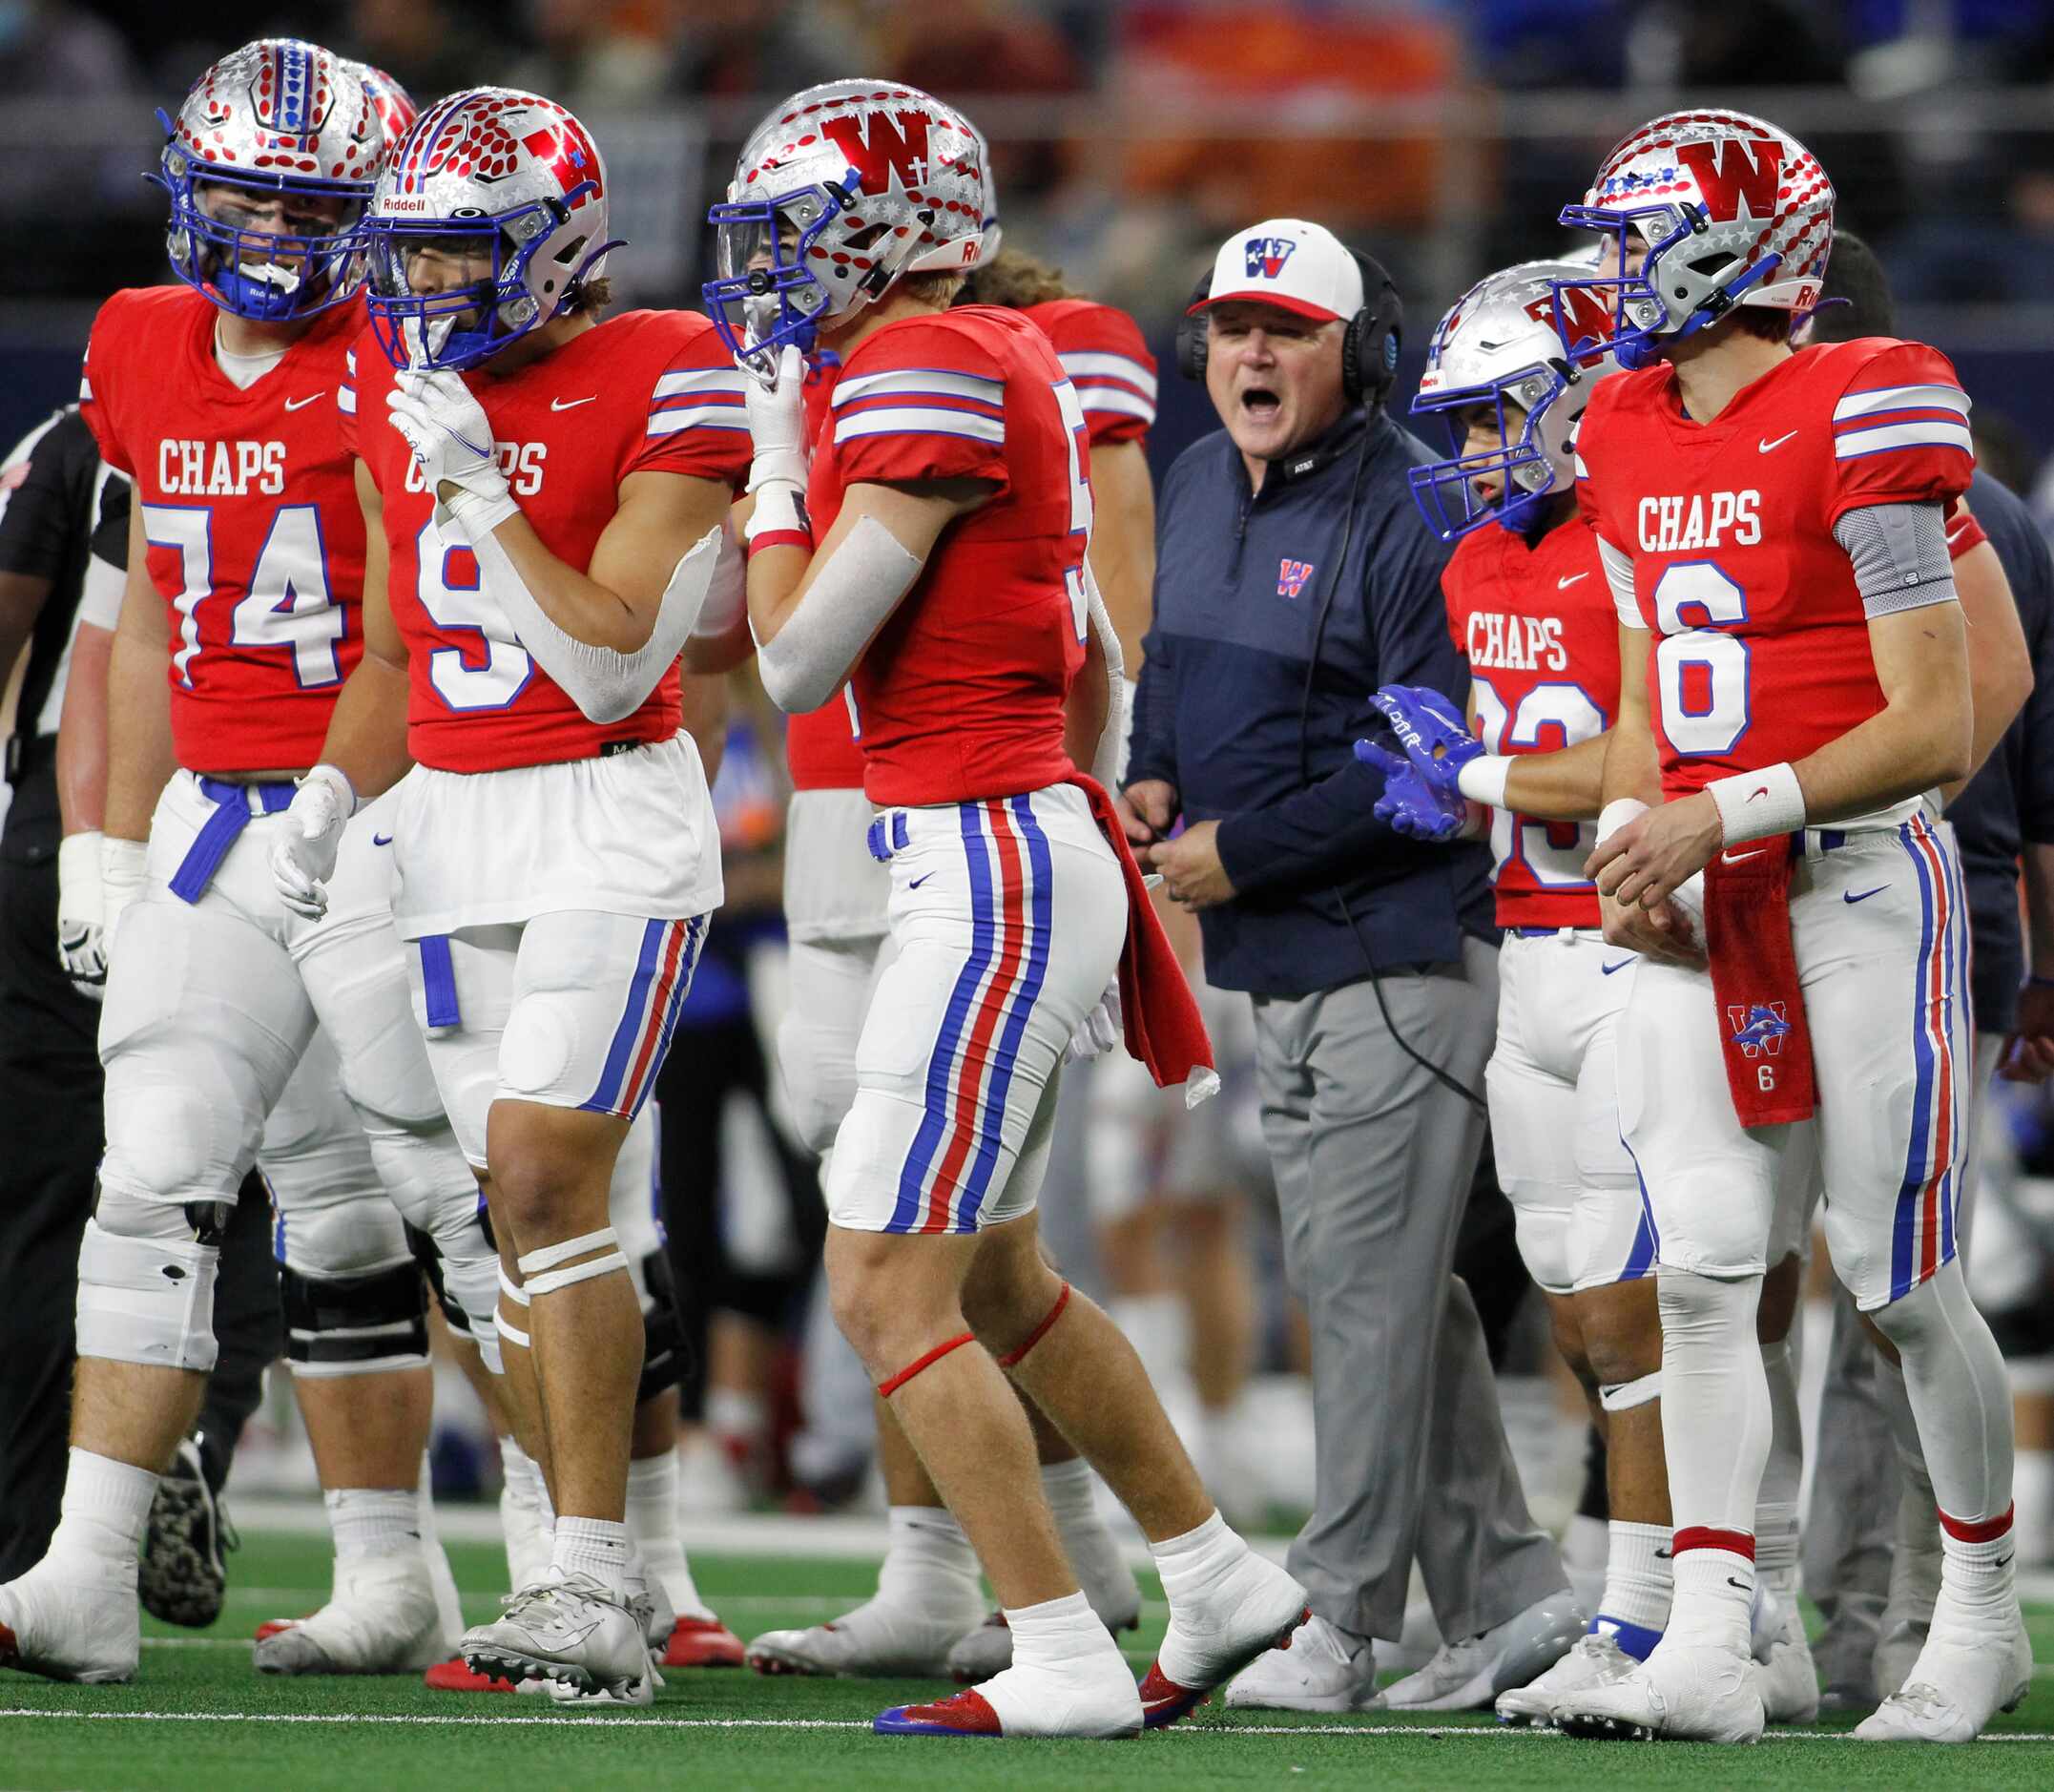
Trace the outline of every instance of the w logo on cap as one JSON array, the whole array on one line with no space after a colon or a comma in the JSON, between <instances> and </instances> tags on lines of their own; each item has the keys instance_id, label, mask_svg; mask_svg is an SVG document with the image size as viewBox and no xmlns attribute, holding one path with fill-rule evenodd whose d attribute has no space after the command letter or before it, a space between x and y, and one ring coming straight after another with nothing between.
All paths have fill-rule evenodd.
<instances>
[{"instance_id":1,"label":"w logo on cap","mask_svg":"<svg viewBox=\"0 0 2054 1792\"><path fill-rule=\"evenodd\" d=\"M1297 246L1296 240L1277 237L1254 237L1245 242L1246 273L1251 278L1276 279Z\"/></svg>"}]
</instances>

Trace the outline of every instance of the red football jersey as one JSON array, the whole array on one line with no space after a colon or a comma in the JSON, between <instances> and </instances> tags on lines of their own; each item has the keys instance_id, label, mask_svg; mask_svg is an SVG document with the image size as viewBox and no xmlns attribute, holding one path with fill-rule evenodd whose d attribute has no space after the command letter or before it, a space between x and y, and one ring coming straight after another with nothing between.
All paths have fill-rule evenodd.
<instances>
[{"instance_id":1,"label":"red football jersey","mask_svg":"<svg viewBox=\"0 0 2054 1792\"><path fill-rule=\"evenodd\" d=\"M1509 755L1560 750L1603 733L1615 720L1620 681L1617 618L1592 532L1573 515L1531 543L1521 533L1494 526L1473 531L1460 543L1442 576L1451 636L1470 665L1477 723L1488 752ZM1601 925L1594 884L1585 878L1582 865L1596 842L1596 824L1541 821L1499 808L1491 812L1497 923L1502 927L1596 927Z\"/></svg>"},{"instance_id":2,"label":"red football jersey","mask_svg":"<svg viewBox=\"0 0 2054 1792\"><path fill-rule=\"evenodd\" d=\"M1696 425L1682 412L1673 368L1664 365L1599 383L1579 429L1579 499L1605 542L1632 557L1639 622L1659 637L1649 662L1649 700L1668 796L1689 795L1719 777L1806 757L1882 708L1853 565L1832 532L1842 513L1861 506L1917 501L1948 505L1966 489L1974 468L1965 397L1945 356L1925 345L1877 338L1812 348L1787 359L1739 391L1713 422Z\"/></svg>"},{"instance_id":3,"label":"red football jersey","mask_svg":"<svg viewBox=\"0 0 2054 1792\"><path fill-rule=\"evenodd\" d=\"M1155 416L1156 365L1132 319L1119 309L1084 299L1062 299L1021 310L1049 339L1084 409L1089 448L1144 438ZM854 716L845 692L840 699L788 719L786 740L793 787L799 789L860 787L863 781L863 759L854 732ZM816 438L834 381L811 381L806 389L810 431Z\"/></svg>"},{"instance_id":4,"label":"red football jersey","mask_svg":"<svg viewBox=\"0 0 2054 1792\"><path fill-rule=\"evenodd\" d=\"M1157 391L1156 365L1136 323L1122 310L1085 298L1067 298L1026 307L1023 312L1048 336L1083 404L1092 448L1144 438L1155 418Z\"/></svg>"},{"instance_id":5,"label":"red football jersey","mask_svg":"<svg viewBox=\"0 0 2054 1792\"><path fill-rule=\"evenodd\" d=\"M1073 775L1063 742L1065 697L1083 660L1087 615L1082 575L1091 519L1087 427L1079 400L1046 337L1017 310L973 306L894 322L867 337L845 361L813 460L807 508L820 537L831 530L849 484L975 477L997 488L991 498L944 531L914 585L859 661L851 678L868 796L877 803L927 804L1007 796L1045 787Z\"/></svg>"},{"instance_id":6,"label":"red football jersey","mask_svg":"<svg viewBox=\"0 0 2054 1792\"><path fill-rule=\"evenodd\" d=\"M742 484L752 456L740 376L709 320L693 313L635 311L600 323L547 355L498 377L486 365L462 376L491 420L500 464L529 523L552 554L582 571L617 509L619 486L633 472L666 472ZM680 724L679 672L673 666L634 715L611 724L592 723L528 654L482 581L468 544L444 541L433 520L434 501L387 409L394 371L368 331L353 351L353 380L340 400L349 435L382 493L391 609L410 653L409 753L422 764L466 773L590 758L610 742L668 740Z\"/></svg>"},{"instance_id":7,"label":"red football jersey","mask_svg":"<svg viewBox=\"0 0 2054 1792\"><path fill-rule=\"evenodd\" d=\"M302 769L319 760L336 695L361 654L364 530L353 482L353 458L338 424L336 397L349 343L363 323L361 306L343 305L316 319L271 370L243 391L227 377L214 357L217 308L184 285L117 291L101 308L90 337L80 406L106 462L132 477L148 547L147 571L169 608L171 718L176 757L189 770L218 773Z\"/></svg>"}]
</instances>

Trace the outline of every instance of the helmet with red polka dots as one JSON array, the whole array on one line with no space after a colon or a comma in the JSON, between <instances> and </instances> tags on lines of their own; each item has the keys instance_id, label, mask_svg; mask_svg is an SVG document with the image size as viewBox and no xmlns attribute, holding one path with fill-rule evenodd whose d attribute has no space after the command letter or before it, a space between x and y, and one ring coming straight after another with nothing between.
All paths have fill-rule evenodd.
<instances>
[{"instance_id":1,"label":"helmet with red polka dots","mask_svg":"<svg viewBox=\"0 0 2054 1792\"><path fill-rule=\"evenodd\" d=\"M768 358L788 342L808 349L820 323L848 317L882 297L903 274L930 271L968 271L982 260L986 209L982 140L963 115L920 90L888 81L848 79L804 89L766 115L740 154L725 202L712 206L717 277L704 285L706 306L735 354Z\"/></svg>"},{"instance_id":2,"label":"helmet with red polka dots","mask_svg":"<svg viewBox=\"0 0 2054 1792\"><path fill-rule=\"evenodd\" d=\"M251 42L210 66L190 90L175 117L158 112L168 136L155 177L172 196L167 246L174 272L226 311L266 323L309 316L353 297L363 283L361 219L394 136L387 129L392 115L368 89L365 68L305 41L280 38ZM255 215L281 201L285 229L262 226Z\"/></svg>"},{"instance_id":3,"label":"helmet with red polka dots","mask_svg":"<svg viewBox=\"0 0 2054 1792\"><path fill-rule=\"evenodd\" d=\"M395 365L460 369L477 365L561 313L585 283L600 276L608 250L608 177L595 140L568 108L532 93L487 86L453 94L424 112L389 158L365 219L370 276L367 304L377 338ZM423 278L425 261L467 268L469 277L455 284Z\"/></svg>"},{"instance_id":4,"label":"helmet with red polka dots","mask_svg":"<svg viewBox=\"0 0 2054 1792\"><path fill-rule=\"evenodd\" d=\"M1560 221L1608 238L1598 277L1563 284L1608 294L1615 315L1614 346L1623 366L1637 367L1659 358L1665 345L1713 323L1737 304L1780 308L1801 316L1818 303L1833 233L1834 189L1816 158L1788 132L1749 115L1712 108L1666 114L1629 135L1608 155L1583 202L1564 209Z\"/></svg>"}]
</instances>

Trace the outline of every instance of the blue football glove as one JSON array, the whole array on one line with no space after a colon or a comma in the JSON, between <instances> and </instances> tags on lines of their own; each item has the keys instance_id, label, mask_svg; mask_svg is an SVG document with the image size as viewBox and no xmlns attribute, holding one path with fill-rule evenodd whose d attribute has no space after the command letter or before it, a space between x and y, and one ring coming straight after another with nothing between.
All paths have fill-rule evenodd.
<instances>
[{"instance_id":1,"label":"blue football glove","mask_svg":"<svg viewBox=\"0 0 2054 1792\"><path fill-rule=\"evenodd\" d=\"M1382 687L1370 698L1373 705L1386 719L1415 772L1432 788L1455 795L1462 765L1483 754L1484 749L1456 707L1441 693L1429 688L1393 684Z\"/></svg>"},{"instance_id":2,"label":"blue football glove","mask_svg":"<svg viewBox=\"0 0 2054 1792\"><path fill-rule=\"evenodd\" d=\"M1354 743L1354 754L1360 762L1381 769L1385 777L1385 791L1373 806L1373 813L1399 833L1429 842L1446 842L1462 834L1468 821L1469 802L1450 784L1446 790L1436 789L1405 758L1392 753L1374 740L1360 739Z\"/></svg>"}]
</instances>

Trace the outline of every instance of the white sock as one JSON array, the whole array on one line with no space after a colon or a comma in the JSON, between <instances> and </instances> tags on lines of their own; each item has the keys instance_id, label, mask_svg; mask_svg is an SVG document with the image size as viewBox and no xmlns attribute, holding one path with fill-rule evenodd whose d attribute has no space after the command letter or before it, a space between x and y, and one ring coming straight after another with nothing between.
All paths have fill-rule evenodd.
<instances>
[{"instance_id":1,"label":"white sock","mask_svg":"<svg viewBox=\"0 0 2054 1792\"><path fill-rule=\"evenodd\" d=\"M1745 1655L1751 1654L1752 1613L1755 1574L1755 1564L1750 1555L1725 1547L1691 1547L1676 1551L1673 1560L1674 1595L1666 1635L1667 1639L1722 1647Z\"/></svg>"},{"instance_id":2,"label":"white sock","mask_svg":"<svg viewBox=\"0 0 2054 1792\"><path fill-rule=\"evenodd\" d=\"M1182 1534L1149 1546L1172 1612L1180 1601L1200 1596L1214 1581L1236 1566L1247 1553L1248 1546L1227 1524L1217 1510L1204 1523Z\"/></svg>"},{"instance_id":3,"label":"white sock","mask_svg":"<svg viewBox=\"0 0 2054 1792\"><path fill-rule=\"evenodd\" d=\"M1015 1669L1025 1666L1068 1669L1081 1657L1100 1653L1111 1640L1081 1591L1025 1608L1006 1608L1004 1614L1012 1636L1012 1664Z\"/></svg>"},{"instance_id":4,"label":"white sock","mask_svg":"<svg viewBox=\"0 0 2054 1792\"><path fill-rule=\"evenodd\" d=\"M1898 1348L1923 1462L1940 1511L1967 1519L1990 1519L2005 1512L2012 1507L2012 1412L2010 1389L2002 1360L1986 1324L1969 1298L1958 1261L1951 1261L1909 1294L1869 1315Z\"/></svg>"},{"instance_id":5,"label":"white sock","mask_svg":"<svg viewBox=\"0 0 2054 1792\"><path fill-rule=\"evenodd\" d=\"M1613 1521L1608 1527L1608 1549L1605 1584L1598 1615L1648 1632L1661 1633L1668 1625L1673 1592L1672 1563L1670 1556L1671 1532L1669 1526Z\"/></svg>"},{"instance_id":6,"label":"white sock","mask_svg":"<svg viewBox=\"0 0 2054 1792\"><path fill-rule=\"evenodd\" d=\"M414 1490L344 1488L323 1492L338 1561L422 1553L418 1494Z\"/></svg>"},{"instance_id":7,"label":"white sock","mask_svg":"<svg viewBox=\"0 0 2054 1792\"><path fill-rule=\"evenodd\" d=\"M1788 1340L1760 1347L1772 1414L1771 1445L1756 1503L1754 1525L1757 1569L1764 1582L1781 1594L1795 1591L1799 1552L1798 1501L1803 1461L1803 1442L1795 1366Z\"/></svg>"},{"instance_id":8,"label":"white sock","mask_svg":"<svg viewBox=\"0 0 2054 1792\"><path fill-rule=\"evenodd\" d=\"M625 1523L562 1515L556 1522L550 1567L564 1575L584 1573L599 1581L613 1595L624 1600L627 1594L627 1577L632 1548Z\"/></svg>"},{"instance_id":9,"label":"white sock","mask_svg":"<svg viewBox=\"0 0 2054 1792\"><path fill-rule=\"evenodd\" d=\"M1080 1458L1041 1467L1041 1478L1062 1544L1094 1611L1105 1622L1130 1620L1135 1582L1096 1504L1096 1480L1088 1463Z\"/></svg>"},{"instance_id":10,"label":"white sock","mask_svg":"<svg viewBox=\"0 0 2054 1792\"><path fill-rule=\"evenodd\" d=\"M709 1618L713 1615L698 1594L680 1539L678 1517L678 1461L674 1449L667 1449L655 1456L630 1461L627 1485L626 1520L628 1531L641 1553L649 1573L658 1579L674 1609L680 1617Z\"/></svg>"},{"instance_id":11,"label":"white sock","mask_svg":"<svg viewBox=\"0 0 2054 1792\"><path fill-rule=\"evenodd\" d=\"M60 1520L45 1557L89 1555L105 1565L124 1567L129 1584L134 1584L141 1541L158 1481L157 1474L73 1446L70 1448L67 1477L60 1507Z\"/></svg>"},{"instance_id":12,"label":"white sock","mask_svg":"<svg viewBox=\"0 0 2054 1792\"><path fill-rule=\"evenodd\" d=\"M1942 1512L1940 1519L1944 1555L1941 1591L1951 1605L1966 1613L2007 1624L2015 1602L2015 1534L2009 1510L2000 1519L1984 1524L1964 1523Z\"/></svg>"},{"instance_id":13,"label":"white sock","mask_svg":"<svg viewBox=\"0 0 2054 1792\"><path fill-rule=\"evenodd\" d=\"M945 1600L982 1605L977 1556L957 1520L944 1507L894 1506L889 1509L887 1551L879 1573L877 1600L918 1613Z\"/></svg>"}]
</instances>

